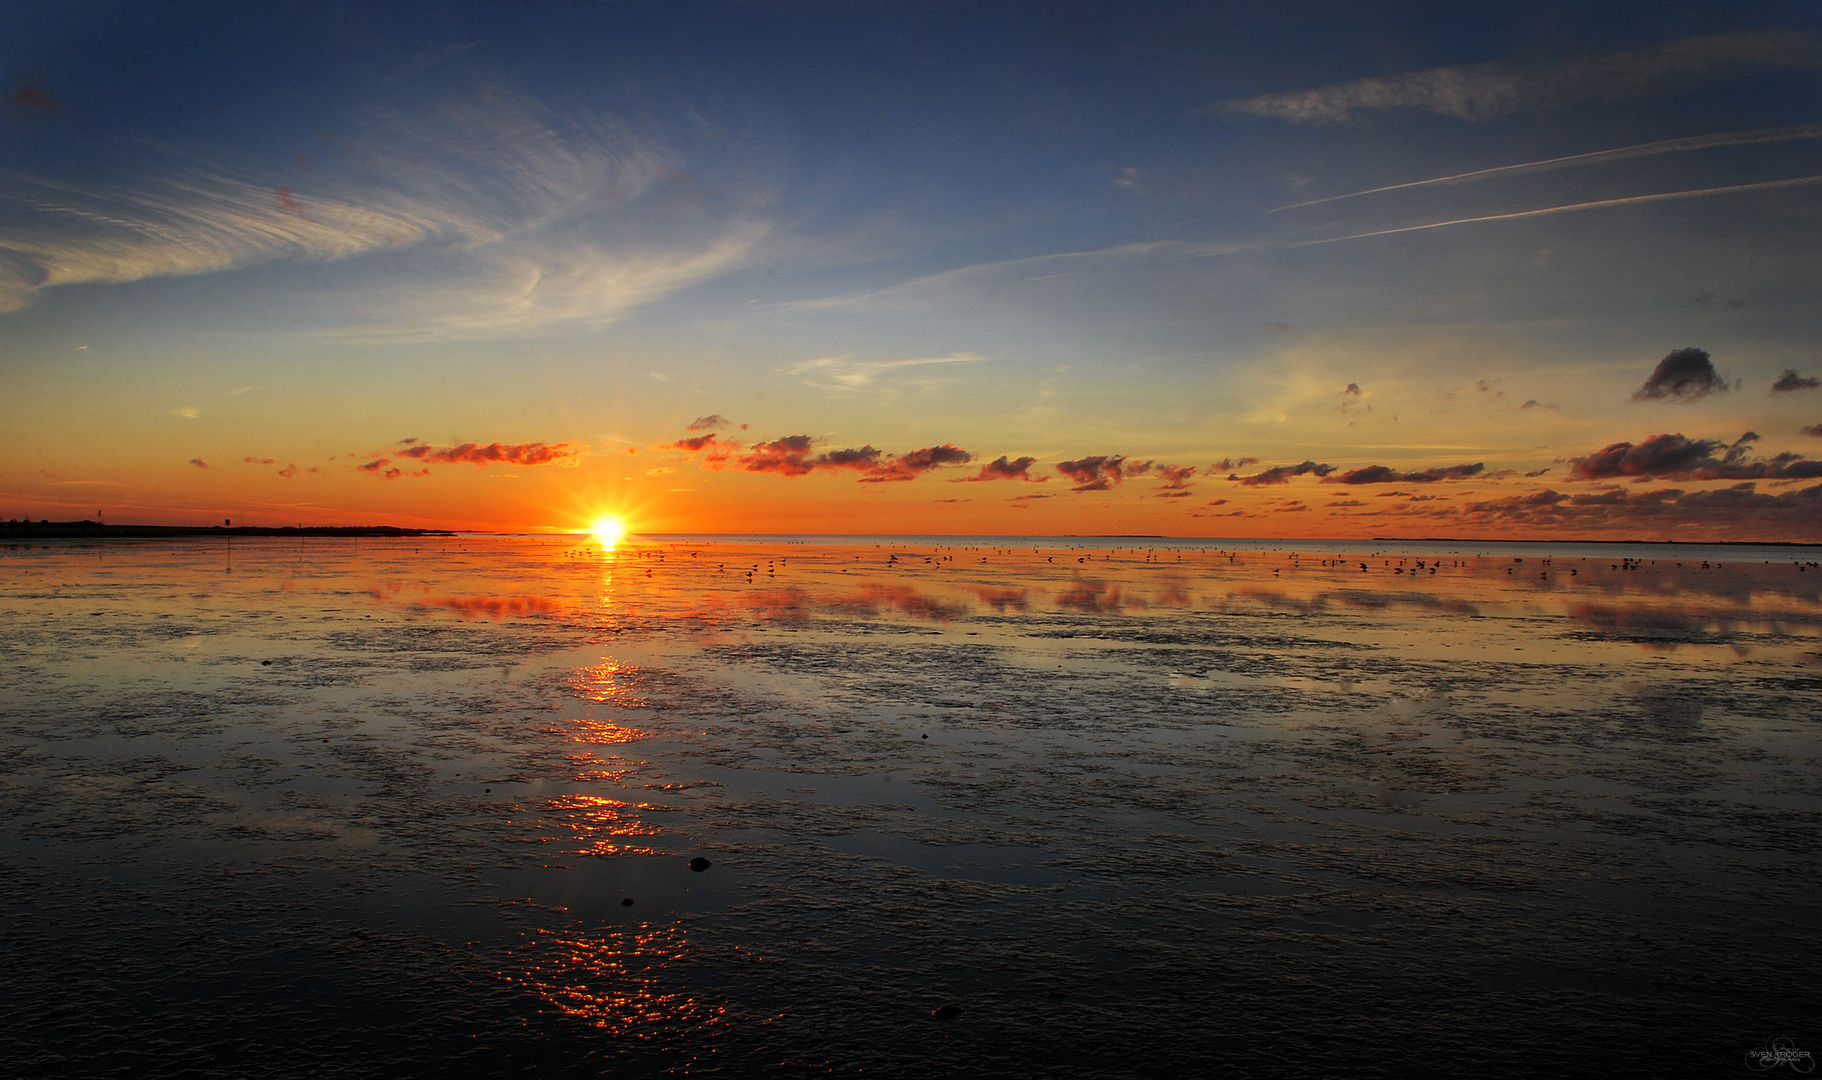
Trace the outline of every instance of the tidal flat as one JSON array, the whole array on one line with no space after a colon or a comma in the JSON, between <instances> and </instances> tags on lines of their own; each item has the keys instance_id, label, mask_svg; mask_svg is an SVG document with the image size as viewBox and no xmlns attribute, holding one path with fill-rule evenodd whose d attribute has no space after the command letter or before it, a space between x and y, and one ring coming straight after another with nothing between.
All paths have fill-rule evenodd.
<instances>
[{"instance_id":1,"label":"tidal flat","mask_svg":"<svg viewBox=\"0 0 1822 1080\"><path fill-rule=\"evenodd\" d=\"M346 1077L822 1073L904 1076L1717 1075L1775 1037L1822 1052L1822 548L873 538L640 538L611 550L571 537L446 538L52 542L0 548L0 1054L16 1076Z\"/></svg>"}]
</instances>

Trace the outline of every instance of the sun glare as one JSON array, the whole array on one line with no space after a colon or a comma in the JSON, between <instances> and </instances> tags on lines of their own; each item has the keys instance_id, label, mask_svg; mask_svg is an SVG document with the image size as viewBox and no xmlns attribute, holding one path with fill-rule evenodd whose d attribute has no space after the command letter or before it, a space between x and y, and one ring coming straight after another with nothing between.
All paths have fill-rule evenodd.
<instances>
[{"instance_id":1,"label":"sun glare","mask_svg":"<svg viewBox=\"0 0 1822 1080\"><path fill-rule=\"evenodd\" d=\"M604 515L591 522L590 531L604 547L612 549L625 534L626 526L622 519L613 515Z\"/></svg>"}]
</instances>

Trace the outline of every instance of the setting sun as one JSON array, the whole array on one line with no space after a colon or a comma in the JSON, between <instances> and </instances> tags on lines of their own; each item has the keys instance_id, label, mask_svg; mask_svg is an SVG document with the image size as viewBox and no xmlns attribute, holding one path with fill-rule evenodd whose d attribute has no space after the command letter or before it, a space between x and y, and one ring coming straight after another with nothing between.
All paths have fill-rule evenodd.
<instances>
[{"instance_id":1,"label":"setting sun","mask_svg":"<svg viewBox=\"0 0 1822 1080\"><path fill-rule=\"evenodd\" d=\"M592 521L589 530L604 547L612 548L625 535L626 527L622 519L613 515L604 515Z\"/></svg>"}]
</instances>

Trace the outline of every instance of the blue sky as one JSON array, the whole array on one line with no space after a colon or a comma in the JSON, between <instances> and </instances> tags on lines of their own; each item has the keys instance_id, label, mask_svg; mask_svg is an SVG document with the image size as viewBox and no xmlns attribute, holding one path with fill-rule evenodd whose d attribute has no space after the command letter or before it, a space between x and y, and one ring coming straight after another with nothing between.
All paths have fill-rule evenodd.
<instances>
[{"instance_id":1,"label":"blue sky","mask_svg":"<svg viewBox=\"0 0 1822 1080\"><path fill-rule=\"evenodd\" d=\"M17 5L0 9L0 378L0 514L182 520L223 516L562 527L609 508L645 526L968 532L1138 531L1206 535L1437 535L1723 528L1742 513L1781 539L1817 532L1805 461L1822 449L1817 312L1822 47L1814 5L1319 6L551 3L506 5ZM893 483L828 462L780 475L755 444L800 434L825 453L871 446L889 458L944 445L970 455ZM1713 452L1616 478L1576 464L1603 448L1677 433ZM1661 359L1683 347L1707 352L1715 378L1668 397L1635 396ZM1414 492L1340 490L1333 477L1378 465L1402 476L1476 463ZM434 446L564 446L559 456L397 458L409 438ZM1027 480L948 486L998 456L1033 459ZM695 419L721 416L721 458L676 448ZM1124 459L1120 477L1096 487L1058 464ZM1303 461L1333 468L1276 483L1241 480ZM1703 466L1751 430L1749 458ZM1742 480L1738 460L1786 462Z\"/></svg>"}]
</instances>

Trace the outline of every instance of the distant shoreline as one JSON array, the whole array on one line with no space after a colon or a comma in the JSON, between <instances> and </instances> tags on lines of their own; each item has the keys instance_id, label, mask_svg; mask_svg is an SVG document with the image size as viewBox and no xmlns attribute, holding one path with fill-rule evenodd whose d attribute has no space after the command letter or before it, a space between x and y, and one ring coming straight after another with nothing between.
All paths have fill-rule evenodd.
<instances>
[{"instance_id":1,"label":"distant shoreline","mask_svg":"<svg viewBox=\"0 0 1822 1080\"><path fill-rule=\"evenodd\" d=\"M455 536L452 531L383 526L299 526L271 527L112 525L85 520L72 522L26 521L0 522L0 540L37 539L151 539L218 538L288 536L293 537L398 537Z\"/></svg>"},{"instance_id":2,"label":"distant shoreline","mask_svg":"<svg viewBox=\"0 0 1822 1080\"><path fill-rule=\"evenodd\" d=\"M1373 537L1373 543L1448 543L1503 544L1577 544L1596 545L1657 546L1746 547L1822 547L1822 542L1774 541L1709 541L1556 539L1497 540L1437 537Z\"/></svg>"}]
</instances>

